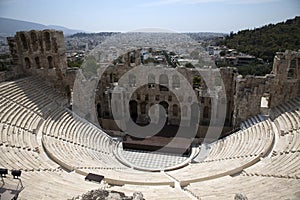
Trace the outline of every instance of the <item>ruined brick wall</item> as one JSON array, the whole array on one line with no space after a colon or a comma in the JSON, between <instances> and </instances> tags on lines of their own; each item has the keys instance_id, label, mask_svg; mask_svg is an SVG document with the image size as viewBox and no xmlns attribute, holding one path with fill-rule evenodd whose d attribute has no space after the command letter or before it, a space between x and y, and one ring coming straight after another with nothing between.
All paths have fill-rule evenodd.
<instances>
[{"instance_id":1,"label":"ruined brick wall","mask_svg":"<svg viewBox=\"0 0 300 200\"><path fill-rule=\"evenodd\" d=\"M277 53L274 59L273 70L276 77L276 82L269 87L272 89L271 94L272 94L271 99L271 107L276 106L290 99L300 95L300 51L296 52L297 51L287 51L283 53L281 52Z\"/></svg>"},{"instance_id":2,"label":"ruined brick wall","mask_svg":"<svg viewBox=\"0 0 300 200\"><path fill-rule=\"evenodd\" d=\"M233 126L238 126L240 122L260 113L261 111L261 100L263 96L267 96L269 100L269 109L300 95L300 52L291 51L287 51L283 53L277 53L274 59L272 74L263 77L255 76L247 76L243 78L239 76L236 79L236 83L234 99L234 112L233 116L234 120Z\"/></svg>"},{"instance_id":3,"label":"ruined brick wall","mask_svg":"<svg viewBox=\"0 0 300 200\"><path fill-rule=\"evenodd\" d=\"M63 91L64 85L63 80L65 79L66 75L67 66L65 53L66 51L64 44L64 37L62 31L50 30L44 30L40 31L33 30L29 31L25 31L17 32L14 37L8 38L8 42L13 59L16 66L18 70L25 74L39 77L44 80L49 82L56 88Z\"/></svg>"},{"instance_id":4,"label":"ruined brick wall","mask_svg":"<svg viewBox=\"0 0 300 200\"><path fill-rule=\"evenodd\" d=\"M112 117L110 111L110 103L108 102L111 98L110 92L113 87L114 89L114 82L119 80L121 77L126 79L125 83L126 85L118 84L127 88L134 91L133 95L129 97L129 91L124 92L124 98L125 98L135 104L137 113L136 120L139 123L147 123L147 117L150 107L155 104L160 104L162 103L168 106L168 124L173 125L179 125L180 121L185 126L191 126L191 119L195 115L193 111L197 110L192 108L191 105L197 104L199 108L200 125L208 126L213 117L216 125L224 126L224 123L217 124L218 121L221 121L221 109L225 106L227 111L225 119L225 125L230 127L232 123L234 84L236 73L235 69L231 68L213 69L200 69L200 70L184 68L162 68L162 70L166 72L162 74L151 74L150 71L145 78L145 85L139 89L133 84L128 87L131 82L129 76L131 75L127 73L127 77L123 75L134 67L128 61L124 64L112 65L106 69L97 88L96 101L97 112L101 124L101 119L108 119ZM179 94L177 97L171 90L163 91L160 90L159 81L161 75L167 77L168 81L168 88L172 89L174 87L185 87L181 76L178 83L174 82L175 71L178 71L188 82L191 87L194 86L193 81L194 77L199 76L201 77L201 82L194 91L196 95L197 99L193 99L189 94ZM224 83L226 98L217 90L221 87L222 78ZM153 76L154 84L147 84L151 75ZM155 119L158 115L158 110L155 110L153 116ZM126 53L124 61L128 60L130 54ZM145 68L151 68L151 66L145 66ZM122 103L120 102L115 104L122 105ZM206 87L210 84L210 88ZM215 109L215 113L211 112ZM188 92L188 89L183 90Z\"/></svg>"}]
</instances>

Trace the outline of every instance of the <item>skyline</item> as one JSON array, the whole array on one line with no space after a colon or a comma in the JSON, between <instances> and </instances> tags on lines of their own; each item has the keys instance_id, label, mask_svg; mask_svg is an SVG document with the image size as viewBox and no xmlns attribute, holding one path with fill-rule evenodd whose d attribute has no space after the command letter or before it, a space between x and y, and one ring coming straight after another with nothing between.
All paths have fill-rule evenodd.
<instances>
[{"instance_id":1,"label":"skyline","mask_svg":"<svg viewBox=\"0 0 300 200\"><path fill-rule=\"evenodd\" d=\"M61 1L55 0L51 1L39 0L0 0L0 16L2 17L44 24L45 25L54 25L63 26L68 28L90 32L98 32L109 31L126 32L139 29L148 28L158 28L170 30L177 32L217 32L228 33L232 31L236 32L240 30L258 28L271 23L276 23L291 19L296 16L300 16L300 2L296 0L213 0L139 0L123 1L119 0L111 1L102 1L92 0L87 3L78 0L70 1L72 0Z\"/></svg>"}]
</instances>

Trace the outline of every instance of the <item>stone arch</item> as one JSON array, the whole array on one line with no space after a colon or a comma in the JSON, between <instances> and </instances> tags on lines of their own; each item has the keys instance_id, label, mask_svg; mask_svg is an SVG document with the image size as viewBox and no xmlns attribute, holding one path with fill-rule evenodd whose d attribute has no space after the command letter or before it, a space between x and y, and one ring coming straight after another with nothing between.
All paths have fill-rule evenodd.
<instances>
[{"instance_id":1,"label":"stone arch","mask_svg":"<svg viewBox=\"0 0 300 200\"><path fill-rule=\"evenodd\" d=\"M133 100L132 99L129 103L129 106L130 116L133 121L136 122L138 116L137 105L138 105L137 101Z\"/></svg>"},{"instance_id":2,"label":"stone arch","mask_svg":"<svg viewBox=\"0 0 300 200\"><path fill-rule=\"evenodd\" d=\"M48 64L48 68L51 69L55 66L53 64L53 60L52 56L48 56L47 58Z\"/></svg>"},{"instance_id":3,"label":"stone arch","mask_svg":"<svg viewBox=\"0 0 300 200\"><path fill-rule=\"evenodd\" d=\"M44 35L45 47L46 51L50 51L51 49L51 42L50 33L48 32L44 32L43 37Z\"/></svg>"},{"instance_id":4,"label":"stone arch","mask_svg":"<svg viewBox=\"0 0 300 200\"><path fill-rule=\"evenodd\" d=\"M169 111L168 113L169 105L166 101L162 101L158 104L161 105L163 108L160 107L159 112L159 116L160 118L165 117L166 117L166 122L165 122L167 125L168 121L168 115ZM163 116L163 111L162 113L163 110L161 109L164 109L166 113L166 116Z\"/></svg>"},{"instance_id":5,"label":"stone arch","mask_svg":"<svg viewBox=\"0 0 300 200\"><path fill-rule=\"evenodd\" d=\"M148 77L148 88L154 88L155 86L155 75L153 74L149 74Z\"/></svg>"},{"instance_id":6,"label":"stone arch","mask_svg":"<svg viewBox=\"0 0 300 200\"><path fill-rule=\"evenodd\" d=\"M198 104L194 102L191 106L191 124L193 125L198 123L199 121L199 119L200 109Z\"/></svg>"},{"instance_id":7,"label":"stone arch","mask_svg":"<svg viewBox=\"0 0 300 200\"><path fill-rule=\"evenodd\" d=\"M173 89L180 88L180 79L178 75L173 75L172 78L172 87Z\"/></svg>"},{"instance_id":8,"label":"stone arch","mask_svg":"<svg viewBox=\"0 0 300 200\"><path fill-rule=\"evenodd\" d=\"M204 119L208 119L209 117L210 111L208 106L205 106L203 110L203 117Z\"/></svg>"},{"instance_id":9,"label":"stone arch","mask_svg":"<svg viewBox=\"0 0 300 200\"><path fill-rule=\"evenodd\" d=\"M25 68L27 69L31 68L31 63L29 58L27 57L25 57L24 61L25 59Z\"/></svg>"},{"instance_id":10,"label":"stone arch","mask_svg":"<svg viewBox=\"0 0 300 200\"><path fill-rule=\"evenodd\" d=\"M297 63L296 59L292 59L289 64L288 72L287 76L289 79L293 79L297 78Z\"/></svg>"},{"instance_id":11,"label":"stone arch","mask_svg":"<svg viewBox=\"0 0 300 200\"><path fill-rule=\"evenodd\" d=\"M177 117L179 114L179 106L176 104L175 103L172 107L173 115L175 117Z\"/></svg>"},{"instance_id":12,"label":"stone arch","mask_svg":"<svg viewBox=\"0 0 300 200\"><path fill-rule=\"evenodd\" d=\"M97 103L97 115L99 119L102 115L102 113L100 112L102 112L101 108L101 104L99 103Z\"/></svg>"},{"instance_id":13,"label":"stone arch","mask_svg":"<svg viewBox=\"0 0 300 200\"><path fill-rule=\"evenodd\" d=\"M128 79L129 86L134 87L136 86L136 76L132 74L129 74L129 78L128 76L129 80Z\"/></svg>"},{"instance_id":14,"label":"stone arch","mask_svg":"<svg viewBox=\"0 0 300 200\"><path fill-rule=\"evenodd\" d=\"M38 39L36 33L32 31L30 34L31 41L32 45L33 51L37 51L38 49Z\"/></svg>"},{"instance_id":15,"label":"stone arch","mask_svg":"<svg viewBox=\"0 0 300 200\"><path fill-rule=\"evenodd\" d=\"M142 102L140 105L140 110L141 114L145 115L146 114L147 114L146 110L147 104L146 102Z\"/></svg>"},{"instance_id":16,"label":"stone arch","mask_svg":"<svg viewBox=\"0 0 300 200\"><path fill-rule=\"evenodd\" d=\"M130 52L130 63L135 63L135 57L136 59L135 55L136 57L135 52L135 51L131 51L133 52Z\"/></svg>"},{"instance_id":17,"label":"stone arch","mask_svg":"<svg viewBox=\"0 0 300 200\"><path fill-rule=\"evenodd\" d=\"M167 75L165 74L161 74L159 77L159 83L160 91L169 91L168 86L169 88L169 80Z\"/></svg>"},{"instance_id":18,"label":"stone arch","mask_svg":"<svg viewBox=\"0 0 300 200\"><path fill-rule=\"evenodd\" d=\"M21 33L20 36L21 41L23 49L26 50L28 50L28 45L26 37L24 33Z\"/></svg>"},{"instance_id":19,"label":"stone arch","mask_svg":"<svg viewBox=\"0 0 300 200\"><path fill-rule=\"evenodd\" d=\"M40 69L41 68L40 61L39 57L35 57L35 63L37 68Z\"/></svg>"}]
</instances>

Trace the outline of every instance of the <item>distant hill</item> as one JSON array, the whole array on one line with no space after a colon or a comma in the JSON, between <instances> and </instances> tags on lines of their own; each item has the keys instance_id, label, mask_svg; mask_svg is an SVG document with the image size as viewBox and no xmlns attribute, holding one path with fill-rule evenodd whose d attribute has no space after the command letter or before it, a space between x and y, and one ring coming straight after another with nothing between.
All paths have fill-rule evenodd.
<instances>
[{"instance_id":1,"label":"distant hill","mask_svg":"<svg viewBox=\"0 0 300 200\"><path fill-rule=\"evenodd\" d=\"M236 33L231 33L224 41L220 42L228 47L236 49L241 52L247 53L263 59L266 61L272 62L275 54L278 51L292 50L296 50L296 51L300 49L300 17L298 16L293 19L290 19L284 22L279 23L275 24L271 24L264 26L260 28L256 28L252 30L243 30Z\"/></svg>"},{"instance_id":2,"label":"distant hill","mask_svg":"<svg viewBox=\"0 0 300 200\"><path fill-rule=\"evenodd\" d=\"M14 35L17 31L26 31L34 29L35 30L52 29L61 30L63 31L65 35L69 35L77 33L83 31L69 29L65 27L53 25L45 25L37 23L30 22L18 20L13 19L5 18L0 17L0 36L10 36Z\"/></svg>"}]
</instances>

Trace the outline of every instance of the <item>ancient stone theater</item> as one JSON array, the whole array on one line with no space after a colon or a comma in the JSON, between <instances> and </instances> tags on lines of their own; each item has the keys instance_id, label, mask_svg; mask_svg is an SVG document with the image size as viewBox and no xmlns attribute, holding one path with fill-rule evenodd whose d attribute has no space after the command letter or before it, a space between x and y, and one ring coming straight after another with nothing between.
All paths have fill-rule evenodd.
<instances>
[{"instance_id":1,"label":"ancient stone theater","mask_svg":"<svg viewBox=\"0 0 300 200\"><path fill-rule=\"evenodd\" d=\"M300 52L293 51L277 52L274 58L272 73L262 76L245 76L239 75L236 68L228 67L219 68L212 66L197 64L192 68L177 65L176 57L190 52L194 60L199 60L198 56L205 54L201 49L190 51L192 44L186 45L186 50L173 42L168 38L180 38L168 34L164 40L172 44L169 49L161 41L156 42L146 35L133 34L133 48L125 47L132 39L125 40L122 35L101 44L99 49L88 55L81 69L68 68L63 32L54 30L32 31L17 32L14 37L7 38L11 54L13 68L9 71L0 72L0 118L1 142L0 171L2 179L0 191L1 199L84 199L84 194L92 190L101 189L113 194L117 192L122 193L124 199L300 199ZM146 57L150 51L153 56L152 60ZM142 37L146 37L146 43L141 43ZM181 38L182 43L187 44L187 39Z\"/></svg>"}]
</instances>

